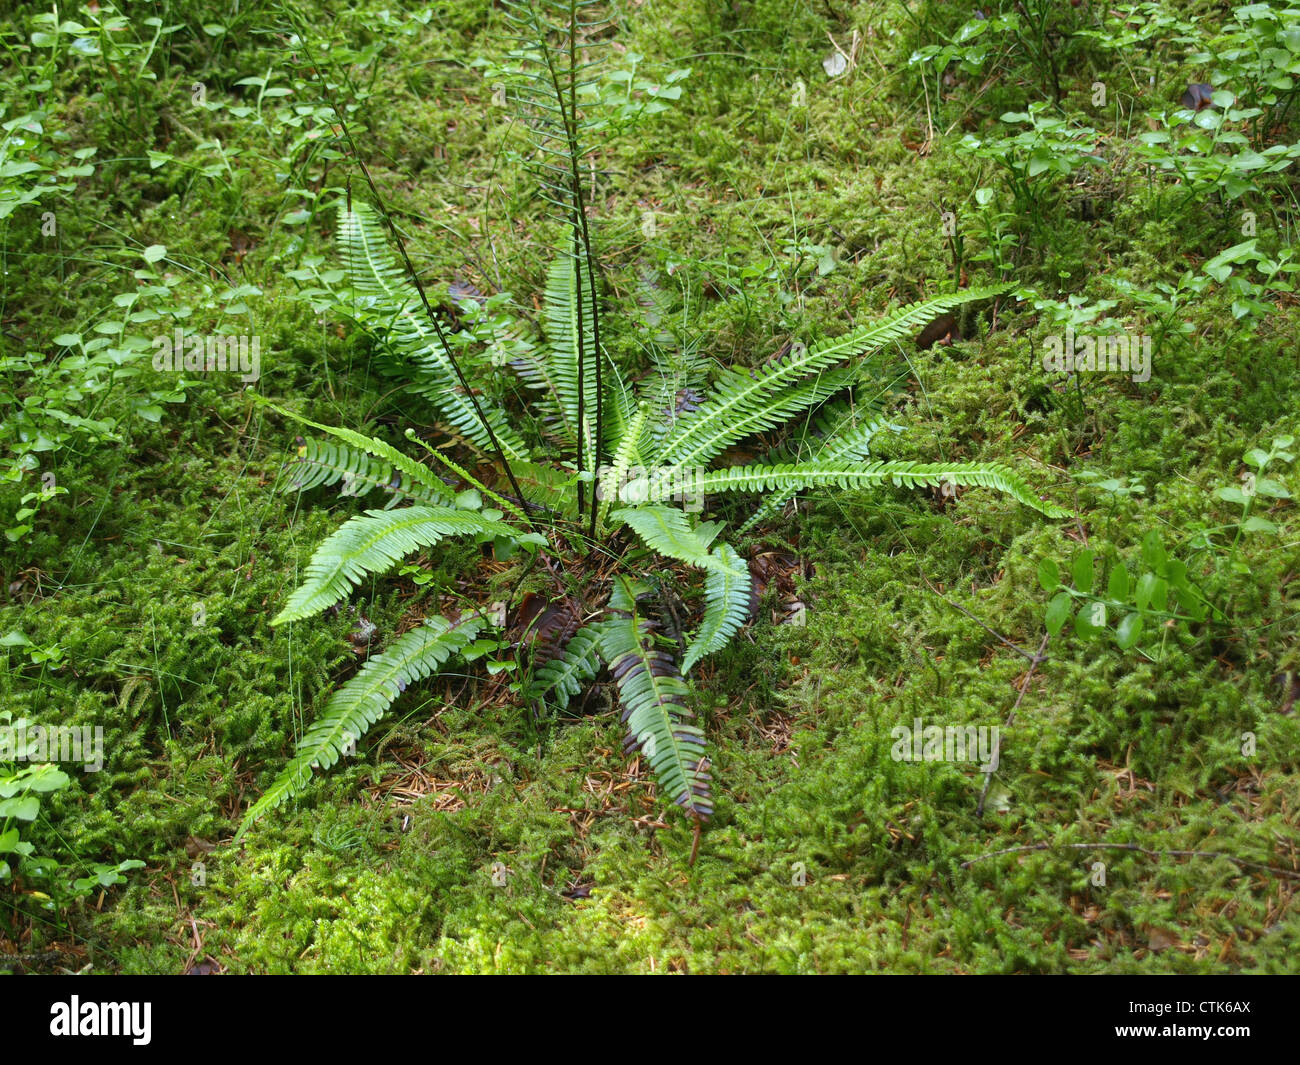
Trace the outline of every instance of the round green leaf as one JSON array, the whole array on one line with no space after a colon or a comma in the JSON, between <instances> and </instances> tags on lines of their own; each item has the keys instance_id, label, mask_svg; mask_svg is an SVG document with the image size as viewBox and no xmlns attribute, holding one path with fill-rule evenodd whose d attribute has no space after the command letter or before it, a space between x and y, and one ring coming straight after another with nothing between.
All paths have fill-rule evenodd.
<instances>
[{"instance_id":1,"label":"round green leaf","mask_svg":"<svg viewBox=\"0 0 1300 1065\"><path fill-rule=\"evenodd\" d=\"M1130 587L1129 573L1123 563L1117 563L1110 573L1108 583L1108 592L1109 598L1118 602L1125 602L1128 598Z\"/></svg>"},{"instance_id":2,"label":"round green leaf","mask_svg":"<svg viewBox=\"0 0 1300 1065\"><path fill-rule=\"evenodd\" d=\"M1061 592L1052 598L1048 605L1045 615L1045 623L1048 633L1054 636L1059 633L1070 616L1072 607L1071 596L1065 592Z\"/></svg>"},{"instance_id":3,"label":"round green leaf","mask_svg":"<svg viewBox=\"0 0 1300 1065\"><path fill-rule=\"evenodd\" d=\"M1083 638L1090 638L1095 636L1105 629L1107 615L1105 605L1100 602L1092 602L1082 608L1076 616L1074 623L1076 634Z\"/></svg>"},{"instance_id":4,"label":"round green leaf","mask_svg":"<svg viewBox=\"0 0 1300 1065\"><path fill-rule=\"evenodd\" d=\"M1094 576L1094 566L1092 552L1084 551L1075 557L1072 567L1072 575L1075 587L1078 591L1087 594L1092 591Z\"/></svg>"},{"instance_id":5,"label":"round green leaf","mask_svg":"<svg viewBox=\"0 0 1300 1065\"><path fill-rule=\"evenodd\" d=\"M1143 624L1141 616L1136 613L1130 613L1121 620L1116 628L1116 642L1121 649L1128 650L1135 646L1142 634Z\"/></svg>"}]
</instances>

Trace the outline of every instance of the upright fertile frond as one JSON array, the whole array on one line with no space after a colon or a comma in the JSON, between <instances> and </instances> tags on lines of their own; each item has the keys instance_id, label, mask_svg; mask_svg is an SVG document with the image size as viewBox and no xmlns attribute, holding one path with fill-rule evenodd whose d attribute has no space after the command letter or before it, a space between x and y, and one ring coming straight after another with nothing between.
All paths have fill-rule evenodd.
<instances>
[{"instance_id":1,"label":"upright fertile frond","mask_svg":"<svg viewBox=\"0 0 1300 1065\"><path fill-rule=\"evenodd\" d=\"M450 493L432 491L393 467L391 463L373 458L361 451L340 443L298 437L296 456L285 465L286 477L278 490L304 492L319 486L332 486L342 482L342 495L363 497L378 487L391 496L383 508L389 509L406 500L429 505L437 505L448 501Z\"/></svg>"},{"instance_id":2,"label":"upright fertile frond","mask_svg":"<svg viewBox=\"0 0 1300 1065\"><path fill-rule=\"evenodd\" d=\"M750 608L752 579L745 561L724 541L715 546L712 553L724 564L720 567L710 568L705 579L705 612L698 631L688 647L682 665L682 674L688 674L693 666L704 657L722 649L746 621Z\"/></svg>"},{"instance_id":3,"label":"upright fertile frond","mask_svg":"<svg viewBox=\"0 0 1300 1065\"><path fill-rule=\"evenodd\" d=\"M605 436L603 373L599 302L601 276L590 231L581 161L588 151L586 135L593 130L578 104L592 80L587 76L592 64L588 57L592 32L604 22L593 0L505 0L524 47L514 55L520 61L508 89L524 111L540 152L535 162L543 198L553 205L572 233L573 342L576 349L576 408L574 420L580 469L593 471L599 464ZM594 428L587 427L587 404L595 408ZM597 509L593 498L590 519L594 537ZM592 367L594 389L588 392L588 365ZM579 507L581 511L584 489L579 485Z\"/></svg>"},{"instance_id":4,"label":"upright fertile frond","mask_svg":"<svg viewBox=\"0 0 1300 1065\"><path fill-rule=\"evenodd\" d=\"M369 659L358 673L332 695L323 711L299 742L293 759L263 796L250 808L237 835L236 842L258 817L304 790L314 769L328 769L361 738L410 684L440 669L451 655L460 651L477 636L484 622L473 616L454 626L447 619L437 616L427 619L424 625L398 638L380 654Z\"/></svg>"},{"instance_id":5,"label":"upright fertile frond","mask_svg":"<svg viewBox=\"0 0 1300 1065\"><path fill-rule=\"evenodd\" d=\"M505 8L519 46L512 52L506 95L523 118L535 146L535 156L530 162L537 175L542 196L552 204L559 219L568 223L577 204L573 176L580 171L604 123L592 110L581 106L597 83L592 71L598 63L593 54L595 33L607 23L596 0L505 0Z\"/></svg>"},{"instance_id":6,"label":"upright fertile frond","mask_svg":"<svg viewBox=\"0 0 1300 1065\"><path fill-rule=\"evenodd\" d=\"M617 683L623 719L629 729L624 750L640 750L646 755L662 793L698 821L706 821L713 813L709 767L702 729L688 722L693 715L685 705L687 687L671 655L654 647L654 621L639 616L634 590L625 578L618 578L610 606L610 619L599 624L601 651Z\"/></svg>"},{"instance_id":7,"label":"upright fertile frond","mask_svg":"<svg viewBox=\"0 0 1300 1065\"><path fill-rule=\"evenodd\" d=\"M374 209L359 202L350 210L340 203L338 240L346 271L355 290L366 298L356 310L368 326L380 333L391 354L408 370L410 389L424 395L460 433L484 450L492 450L492 439L482 421L487 419L507 460L523 458L528 450L503 410L477 395L478 408L461 385L437 330L424 311L417 292L387 245L382 224Z\"/></svg>"},{"instance_id":8,"label":"upright fertile frond","mask_svg":"<svg viewBox=\"0 0 1300 1065\"><path fill-rule=\"evenodd\" d=\"M692 489L704 493L743 492L776 492L830 486L848 489L892 483L897 486L938 486L946 482L956 486L980 486L993 488L1050 517L1068 517L1070 512L1054 504L1039 499L1020 475L1005 466L979 463L921 463L906 461L879 461L870 463L813 462L785 465L735 467L701 473L692 482ZM651 501L664 501L679 490L669 470L648 479L647 498Z\"/></svg>"},{"instance_id":9,"label":"upright fertile frond","mask_svg":"<svg viewBox=\"0 0 1300 1065\"><path fill-rule=\"evenodd\" d=\"M384 573L411 552L438 542L446 536L479 534L512 537L517 535L509 525L486 518L476 512L445 507L414 506L391 511L371 510L348 521L317 548L306 568L306 579L290 596L285 607L270 623L275 626L316 614L347 596L367 575Z\"/></svg>"},{"instance_id":10,"label":"upright fertile frond","mask_svg":"<svg viewBox=\"0 0 1300 1065\"><path fill-rule=\"evenodd\" d=\"M798 344L782 357L748 372L730 371L719 381L694 414L680 420L664 442L660 460L670 465L693 466L702 464L735 439L735 425L759 418L787 389L846 360L861 357L910 336L917 327L954 308L1009 291L1012 285L1002 284L933 298L901 307L879 322L857 328L838 338L817 343L808 349Z\"/></svg>"}]
</instances>

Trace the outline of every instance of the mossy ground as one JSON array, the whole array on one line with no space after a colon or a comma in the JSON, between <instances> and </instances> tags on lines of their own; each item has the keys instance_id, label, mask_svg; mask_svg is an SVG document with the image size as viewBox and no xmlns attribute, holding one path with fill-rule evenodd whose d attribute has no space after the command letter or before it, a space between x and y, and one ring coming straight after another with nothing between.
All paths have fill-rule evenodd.
<instances>
[{"instance_id":1,"label":"mossy ground","mask_svg":"<svg viewBox=\"0 0 1300 1065\"><path fill-rule=\"evenodd\" d=\"M83 860L144 859L127 885L52 914L16 894L2 916L6 936L26 953L52 945L97 971L176 972L206 958L233 972L1293 972L1300 935L1294 880L1223 859L1072 849L1067 844L1133 843L1153 851L1221 851L1261 865L1300 870L1300 723L1276 677L1295 665L1297 547L1290 507L1277 508L1281 535L1244 541L1245 576L1204 558L1203 575L1233 610L1223 630L1170 637L1158 661L1062 633L1035 670L988 631L1032 653L1044 634L1038 560L1069 561L1084 542L1104 557L1130 557L1152 527L1178 552L1195 530L1231 520L1213 489L1237 480L1244 451L1295 429L1297 306L1286 302L1242 345L1219 296L1192 303L1193 342L1158 360L1148 385L1100 374L1065 392L1028 359L1031 315L963 344L909 353L916 374L892 457L1008 461L1079 509L1079 521L1053 522L977 489L946 505L918 491L816 496L770 532L812 566L804 629L761 620L698 674L696 704L712 742L719 811L690 867L691 829L655 803L650 780L627 769L617 715L598 703L538 730L525 712L482 701L479 681L455 676L410 692L350 759L231 848L226 842L338 678L355 665L347 614L272 631L268 625L313 547L357 502L271 492L297 430L254 406L229 376L202 379L157 422L131 421L125 445L60 456L59 481L71 492L47 504L30 539L7 550L1 626L66 653L58 669L9 654L3 705L37 719L104 726L107 767L49 800L45 838ZM624 11L617 40L655 71L691 66L682 101L616 147L595 206L618 300L640 255L674 262L718 362L758 362L791 338L833 333L900 301L937 291L953 271L938 212L999 178L954 150L959 134L1045 93L1025 70L949 87L929 145L928 100L907 55L965 17L937 4L922 24L896 4L645 2ZM158 5L180 30L154 61L159 80L124 89L69 61L54 84L75 142L105 146L63 224L60 253L11 233L6 324L31 347L100 318L146 245L165 244L184 297L201 305L204 286L257 285L248 320L264 341L260 392L321 421L389 433L431 418L370 371L368 344L334 321L313 317L287 275L307 253L330 255L328 216L286 226L293 189L340 185L351 164L289 150L295 135L272 117L306 97L274 98L244 118L186 106L195 81L215 100L252 104L243 76L294 77L276 5L253 3L222 38L198 28L229 16L198 3ZM510 121L468 59L500 53L501 14L476 1L447 0L426 19L379 14L384 5L308 4L321 56L338 40L371 57L348 68L366 95L352 123L429 279L469 276L531 304L549 255L526 173L503 152ZM1105 296L1104 275L1163 280L1226 246L1224 214L1209 202L1157 217L1138 173L1123 173L1106 218L1082 222L1069 189L1050 208L1048 240L1024 246L1016 278L1051 293ZM1026 684L983 815L975 814L984 777L975 766L893 761L890 728L901 722L1001 725ZM357 593L383 639L427 592L390 577ZM1139 479L1146 494L1119 500L1068 485L1079 468ZM1079 105L1112 57L1084 49L1065 73L1068 106ZM789 241L847 248L834 272L796 271ZM820 60L856 28L864 39L856 70L832 81ZM467 553L442 560L447 582L475 563ZM637 337L625 327L610 346L635 358ZM1041 843L1050 848L962 863L1005 848ZM650 209L658 232L647 246L640 224ZM151 170L150 149L175 158Z\"/></svg>"}]
</instances>

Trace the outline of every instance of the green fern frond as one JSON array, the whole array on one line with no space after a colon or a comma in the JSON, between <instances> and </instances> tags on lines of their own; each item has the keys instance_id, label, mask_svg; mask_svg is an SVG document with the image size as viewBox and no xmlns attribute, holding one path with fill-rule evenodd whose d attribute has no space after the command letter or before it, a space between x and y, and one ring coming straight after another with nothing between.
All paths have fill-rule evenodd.
<instances>
[{"instance_id":1,"label":"green fern frond","mask_svg":"<svg viewBox=\"0 0 1300 1065\"><path fill-rule=\"evenodd\" d=\"M646 460L643 451L646 424L649 414L649 407L643 402L624 429L610 465L602 468L597 486L597 497L599 501L598 524L603 525L623 483L631 467L643 465Z\"/></svg>"},{"instance_id":2,"label":"green fern frond","mask_svg":"<svg viewBox=\"0 0 1300 1065\"><path fill-rule=\"evenodd\" d=\"M698 821L706 821L713 813L709 767L703 730L689 722L693 715L684 702L689 690L671 655L654 647L653 621L639 617L634 590L625 578L618 578L610 607L611 618L598 624L601 651L617 683L623 719L629 730L624 749L644 752L662 793Z\"/></svg>"},{"instance_id":3,"label":"green fern frond","mask_svg":"<svg viewBox=\"0 0 1300 1065\"><path fill-rule=\"evenodd\" d=\"M512 464L519 482L530 502L543 506L559 515L570 518L576 517L576 498L568 475L550 466L518 460Z\"/></svg>"},{"instance_id":4,"label":"green fern frond","mask_svg":"<svg viewBox=\"0 0 1300 1065\"><path fill-rule=\"evenodd\" d=\"M589 284L580 284L574 256L561 254L553 262L548 272L544 309L549 350L548 371L560 417L558 427L570 445L577 448L580 435L583 443L583 469L590 469L594 459L594 438L591 422L596 386L593 325L596 311L594 295ZM583 355L583 382L579 384L579 353ZM584 407L582 414L584 426L578 424L580 406ZM579 287L583 306L579 308Z\"/></svg>"},{"instance_id":5,"label":"green fern frond","mask_svg":"<svg viewBox=\"0 0 1300 1065\"><path fill-rule=\"evenodd\" d=\"M956 307L1007 292L1014 286L1002 284L922 300L897 309L881 321L852 330L843 336L807 347L796 345L786 355L749 372L730 370L722 377L694 414L680 421L664 442L661 461L667 465L696 466L708 461L733 439L736 426L762 417L783 391L844 361L873 353L912 334L919 326Z\"/></svg>"},{"instance_id":6,"label":"green fern frond","mask_svg":"<svg viewBox=\"0 0 1300 1065\"><path fill-rule=\"evenodd\" d=\"M450 502L455 494L429 468L413 460L384 441L346 428L328 426L308 419L254 393L249 393L255 402L271 408L287 418L332 436L373 457L386 461L426 492L443 502Z\"/></svg>"},{"instance_id":7,"label":"green fern frond","mask_svg":"<svg viewBox=\"0 0 1300 1065\"><path fill-rule=\"evenodd\" d=\"M945 482L960 486L979 486L993 488L1050 517L1068 517L1070 512L1054 504L1039 499L1025 480L1013 470L997 464L971 463L921 463L906 461L880 461L872 463L813 462L785 465L735 467L700 473L691 483L695 491L708 494L728 492L776 492L830 486L848 489L891 483L897 486L938 486ZM646 489L648 501L654 502L669 499L678 490L670 471L658 471L649 481Z\"/></svg>"},{"instance_id":8,"label":"green fern frond","mask_svg":"<svg viewBox=\"0 0 1300 1065\"><path fill-rule=\"evenodd\" d=\"M301 792L308 785L314 769L328 769L374 725L409 685L439 670L451 656L461 650L477 636L484 622L473 616L454 626L446 619L435 615L421 627L402 635L381 653L369 659L355 676L332 694L325 708L298 743L295 756L257 802L249 809L235 839L239 840L257 818Z\"/></svg>"},{"instance_id":9,"label":"green fern frond","mask_svg":"<svg viewBox=\"0 0 1300 1065\"><path fill-rule=\"evenodd\" d=\"M796 446L807 454L801 455L802 460L821 463L832 462L864 461L870 454L871 443L882 429L900 427L894 426L884 417L862 418L857 411L840 412L840 417L822 417L815 428L822 435L814 440L804 436ZM785 504L797 494L797 490L783 490L767 497L756 511L740 526L739 531L743 533L778 513Z\"/></svg>"},{"instance_id":10,"label":"green fern frond","mask_svg":"<svg viewBox=\"0 0 1300 1065\"><path fill-rule=\"evenodd\" d=\"M578 630L568 641L561 653L537 668L528 687L527 698L535 700L554 701L562 708L590 681L596 677L600 665L598 630L592 625Z\"/></svg>"},{"instance_id":11,"label":"green fern frond","mask_svg":"<svg viewBox=\"0 0 1300 1065\"><path fill-rule=\"evenodd\" d=\"M624 523L631 527L646 546L658 553L708 571L726 574L737 580L742 579L748 572L743 563L738 563L710 551L710 545L720 529L716 523L702 523L693 527L683 511L658 505L647 505L620 509L611 513L611 519L615 524Z\"/></svg>"},{"instance_id":12,"label":"green fern frond","mask_svg":"<svg viewBox=\"0 0 1300 1065\"><path fill-rule=\"evenodd\" d=\"M362 202L350 210L340 203L338 239L341 255L353 289L367 297L365 304L354 309L371 329L381 334L388 349L410 369L409 389L425 396L460 433L484 450L491 450L491 439L473 403L461 387L434 328L424 312L416 291L385 242L384 228L375 210ZM508 461L526 456L527 448L510 423L508 414L479 395L479 403Z\"/></svg>"},{"instance_id":13,"label":"green fern frond","mask_svg":"<svg viewBox=\"0 0 1300 1065\"><path fill-rule=\"evenodd\" d=\"M736 416L730 423L711 436L709 444L691 453L692 461L683 465L704 465L728 447L755 434L771 430L784 425L797 414L824 402L853 383L859 372L859 368L837 368L820 372L812 378L778 390L767 399L763 405L736 411ZM664 451L669 453L664 461L676 461L666 445Z\"/></svg>"},{"instance_id":14,"label":"green fern frond","mask_svg":"<svg viewBox=\"0 0 1300 1065\"><path fill-rule=\"evenodd\" d=\"M384 506L386 510L408 500L419 504L438 505L447 502L447 495L432 492L416 482L408 475L393 469L392 464L372 457L361 451L340 443L298 437L296 456L285 465L286 479L277 487L280 492L304 492L320 486L331 487L342 482L341 495L363 497L378 487L390 495Z\"/></svg>"},{"instance_id":15,"label":"green fern frond","mask_svg":"<svg viewBox=\"0 0 1300 1065\"><path fill-rule=\"evenodd\" d=\"M682 675L688 674L694 665L704 657L722 649L745 623L750 612L752 581L747 565L731 546L723 542L714 547L713 552L725 564L721 567L709 569L705 579L705 612L699 628L687 649L682 665Z\"/></svg>"},{"instance_id":16,"label":"green fern frond","mask_svg":"<svg viewBox=\"0 0 1300 1065\"><path fill-rule=\"evenodd\" d=\"M436 543L447 536L482 534L518 538L516 531L504 523L486 518L476 512L445 507L416 506L389 511L372 510L350 520L319 545L306 568L306 579L290 596L285 607L270 623L275 626L314 615L346 597L367 575L385 572L411 552Z\"/></svg>"}]
</instances>

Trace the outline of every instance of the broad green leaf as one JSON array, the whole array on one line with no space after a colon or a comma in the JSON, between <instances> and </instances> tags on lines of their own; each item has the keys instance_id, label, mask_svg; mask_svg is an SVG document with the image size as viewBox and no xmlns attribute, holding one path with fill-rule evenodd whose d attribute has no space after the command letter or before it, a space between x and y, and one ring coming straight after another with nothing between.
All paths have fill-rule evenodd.
<instances>
[{"instance_id":1,"label":"broad green leaf","mask_svg":"<svg viewBox=\"0 0 1300 1065\"><path fill-rule=\"evenodd\" d=\"M1130 589L1129 573L1123 563L1117 563L1110 573L1108 583L1108 594L1109 598L1118 602L1123 602L1127 600Z\"/></svg>"},{"instance_id":2,"label":"broad green leaf","mask_svg":"<svg viewBox=\"0 0 1300 1065\"><path fill-rule=\"evenodd\" d=\"M1119 647L1124 650L1128 650L1135 646L1141 636L1143 628L1143 621L1140 615L1136 613L1130 613L1123 618L1116 627L1116 640Z\"/></svg>"},{"instance_id":3,"label":"broad green leaf","mask_svg":"<svg viewBox=\"0 0 1300 1065\"><path fill-rule=\"evenodd\" d=\"M1061 592L1052 598L1048 605L1045 616L1045 623L1048 633L1054 636L1059 633L1070 616L1072 607L1072 598L1067 592Z\"/></svg>"},{"instance_id":4,"label":"broad green leaf","mask_svg":"<svg viewBox=\"0 0 1300 1065\"><path fill-rule=\"evenodd\" d=\"M1092 552L1084 551L1075 556L1072 566L1072 575L1075 587L1079 591L1086 594L1091 593L1094 580L1094 566Z\"/></svg>"},{"instance_id":5,"label":"broad green leaf","mask_svg":"<svg viewBox=\"0 0 1300 1065\"><path fill-rule=\"evenodd\" d=\"M1103 631L1106 625L1107 615L1105 605L1097 600L1084 606L1075 617L1074 623L1076 634L1083 638L1091 638Z\"/></svg>"},{"instance_id":6,"label":"broad green leaf","mask_svg":"<svg viewBox=\"0 0 1300 1065\"><path fill-rule=\"evenodd\" d=\"M1158 574L1163 575L1167 557L1159 532L1160 531L1152 529L1144 538L1142 545L1142 556L1147 565Z\"/></svg>"}]
</instances>

